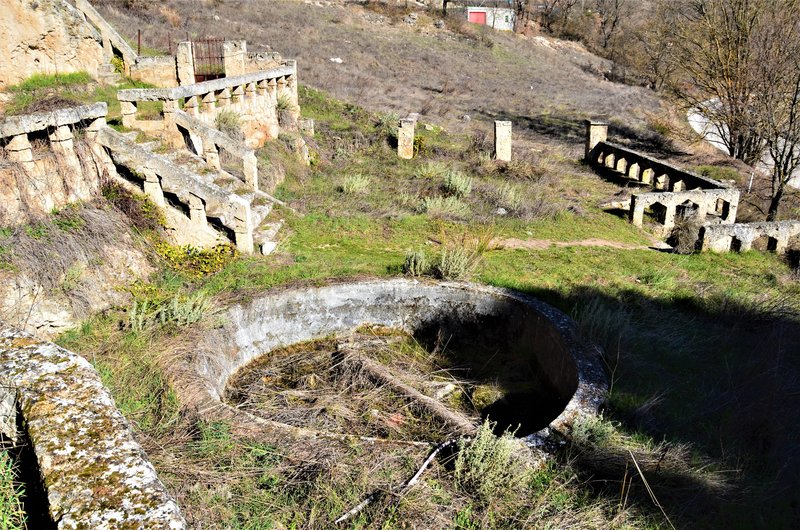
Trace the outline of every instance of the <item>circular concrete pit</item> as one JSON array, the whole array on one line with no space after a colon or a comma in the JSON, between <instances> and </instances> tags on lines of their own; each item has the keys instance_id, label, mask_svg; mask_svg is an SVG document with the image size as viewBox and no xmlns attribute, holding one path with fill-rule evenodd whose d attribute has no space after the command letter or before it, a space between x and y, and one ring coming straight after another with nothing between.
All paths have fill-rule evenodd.
<instances>
[{"instance_id":1,"label":"circular concrete pit","mask_svg":"<svg viewBox=\"0 0 800 530\"><path fill-rule=\"evenodd\" d=\"M330 356L340 354L353 344L354 330L389 329L407 333L454 374L473 389L488 385L498 390L494 398L471 411L451 411L477 424L482 416L497 422L500 429L511 427L522 437L549 426L566 433L578 413L595 414L607 391L607 383L596 348L587 345L577 338L572 320L561 312L531 297L515 291L471 284L392 279L367 281L274 291L227 310L221 326L205 333L198 342L189 362L181 369L178 384L183 399L194 403L206 416L258 428L277 428L303 435L362 435L371 433L350 432L335 426L331 432L318 424L302 425L240 407L242 384L271 353L277 355L291 345L326 338ZM407 392L418 393L421 403L448 422L451 404L418 385ZM410 381L393 367L378 363L361 340L360 354L367 364L385 368L402 381ZM451 432L462 431L454 419ZM312 366L305 375L314 376Z\"/></svg>"}]
</instances>

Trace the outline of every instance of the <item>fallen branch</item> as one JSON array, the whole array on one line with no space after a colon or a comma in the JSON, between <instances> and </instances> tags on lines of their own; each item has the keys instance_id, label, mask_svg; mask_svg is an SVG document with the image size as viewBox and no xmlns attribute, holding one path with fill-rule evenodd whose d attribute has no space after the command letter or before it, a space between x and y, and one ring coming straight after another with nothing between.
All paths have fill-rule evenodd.
<instances>
[{"instance_id":1,"label":"fallen branch","mask_svg":"<svg viewBox=\"0 0 800 530\"><path fill-rule=\"evenodd\" d=\"M426 395L395 377L387 368L359 353L351 342L343 342L338 345L340 353L344 355L343 363L356 365L368 376L376 382L387 387L403 395L419 407L424 409L455 429L458 434L470 435L476 431L476 427L470 419L449 409L438 401Z\"/></svg>"},{"instance_id":2,"label":"fallen branch","mask_svg":"<svg viewBox=\"0 0 800 530\"><path fill-rule=\"evenodd\" d=\"M412 478L402 487L401 494L405 493L412 487L418 483L421 476L438 454L444 449L456 443L459 439L451 439L440 444L432 451ZM374 501L379 492L374 492L369 495L360 503L334 521L334 524L339 524L351 518L356 515Z\"/></svg>"}]
</instances>

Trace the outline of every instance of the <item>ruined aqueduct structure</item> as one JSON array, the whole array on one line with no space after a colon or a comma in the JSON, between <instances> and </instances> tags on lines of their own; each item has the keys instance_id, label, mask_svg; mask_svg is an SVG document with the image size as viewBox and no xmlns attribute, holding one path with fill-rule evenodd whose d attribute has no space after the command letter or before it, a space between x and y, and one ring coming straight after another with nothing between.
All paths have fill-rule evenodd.
<instances>
[{"instance_id":1,"label":"ruined aqueduct structure","mask_svg":"<svg viewBox=\"0 0 800 530\"><path fill-rule=\"evenodd\" d=\"M714 252L745 251L751 249L755 240L766 238L766 249L784 253L791 238L800 234L800 221L765 222L761 223L736 223L740 192L733 186L674 166L608 141L608 123L586 120L585 160L596 169L627 180L633 184L649 190L632 194L629 207L629 219L635 226L642 227L646 211L652 213L660 236L667 236L675 226L677 217L684 215L694 215L702 225L699 243L701 250Z\"/></svg>"}]
</instances>

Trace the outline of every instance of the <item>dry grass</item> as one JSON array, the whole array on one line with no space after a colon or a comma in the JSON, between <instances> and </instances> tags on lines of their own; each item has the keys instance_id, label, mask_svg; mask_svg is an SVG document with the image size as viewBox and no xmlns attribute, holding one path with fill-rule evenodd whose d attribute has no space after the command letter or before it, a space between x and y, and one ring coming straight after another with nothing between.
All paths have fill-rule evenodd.
<instances>
[{"instance_id":1,"label":"dry grass","mask_svg":"<svg viewBox=\"0 0 800 530\"><path fill-rule=\"evenodd\" d=\"M304 4L300 10L296 2L283 0L272 1L207 3L209 9L197 9L197 3L187 0L171 0L167 5L183 16L185 29L201 37L245 38L253 51L268 43L287 57L298 59L303 82L328 91L338 97L373 109L402 114L425 111L425 115L450 128L472 127L459 119L465 114L482 119L515 119L515 134L526 135L532 132L579 142L579 132L552 120L556 116L573 119L589 116L618 116L629 125L645 126L645 111L660 106L648 90L599 81L598 77L585 71L584 66L599 61L588 53L571 50L567 53L532 44L527 40L497 32L477 31L470 25L448 21L455 30L434 28L435 18L423 18L412 28L393 15L381 17L354 6ZM118 28L142 28L148 47L165 42L171 29L157 19L143 20L135 12L129 13L111 8L110 3L100 8ZM336 56L344 59L340 65L329 60ZM544 114L542 121L530 118ZM474 67L481 64L480 73Z\"/></svg>"}]
</instances>

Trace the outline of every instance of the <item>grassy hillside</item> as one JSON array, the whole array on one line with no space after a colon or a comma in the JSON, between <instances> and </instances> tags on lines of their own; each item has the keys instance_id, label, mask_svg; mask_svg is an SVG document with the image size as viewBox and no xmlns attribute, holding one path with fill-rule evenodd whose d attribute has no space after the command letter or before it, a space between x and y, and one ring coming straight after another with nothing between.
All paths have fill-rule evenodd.
<instances>
[{"instance_id":1,"label":"grassy hillside","mask_svg":"<svg viewBox=\"0 0 800 530\"><path fill-rule=\"evenodd\" d=\"M379 499L342 528L789 528L798 526L798 413L799 275L797 265L768 253L681 255L652 249L653 238L599 206L628 192L599 178L578 160L582 155L582 117L610 118L613 136L632 146L693 165L717 161L716 154L690 154L686 140L668 127L673 111L652 92L602 80L603 62L573 44L530 40L468 28L452 21L442 30L426 14L412 27L402 22L402 11L377 12L350 5L321 6L284 0L191 2L173 0L135 12L136 2L104 2L99 8L130 37L141 26L147 47L163 47L169 34L237 38L268 44L300 64L302 114L317 120L310 169L300 165L279 138L264 148L259 156L285 169L288 178L275 193L295 210L277 208L271 215L287 221L278 250L272 256L235 256L228 252L197 254L161 245L156 232L147 240L158 249L158 273L127 288L135 302L94 316L59 341L93 361L194 528L331 528L331 521L377 490ZM401 275L410 253L424 254L439 267L431 273L517 289L535 295L574 316L585 336L603 347L612 388L601 420L579 425L574 439L556 451L555 461L536 471L518 469L513 458L493 462L519 471L495 482L496 490L479 489L450 459L437 460L417 488L402 494L395 487L416 470L428 450L411 447L378 448L351 442L309 442L240 436L229 424L203 422L176 400L165 367L228 306L277 286L319 284L333 279ZM508 165L492 162L486 131L496 116L514 120L515 161ZM398 161L392 146L397 114L421 112L417 158ZM71 99L115 99L106 90L66 83ZM52 89L49 83L20 88L14 101L21 109ZM443 269L443 256L458 253L466 259ZM106 197L102 207L120 209L119 197ZM486 444L503 452L503 439L489 438ZM11 235L0 232L0 267L4 240ZM482 464L477 456L460 467Z\"/></svg>"}]
</instances>

